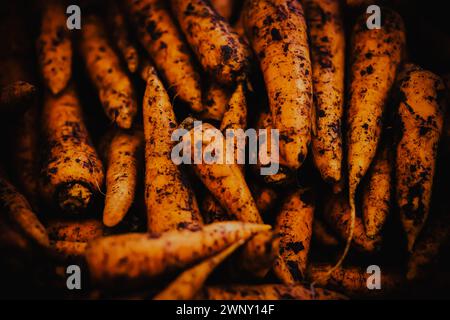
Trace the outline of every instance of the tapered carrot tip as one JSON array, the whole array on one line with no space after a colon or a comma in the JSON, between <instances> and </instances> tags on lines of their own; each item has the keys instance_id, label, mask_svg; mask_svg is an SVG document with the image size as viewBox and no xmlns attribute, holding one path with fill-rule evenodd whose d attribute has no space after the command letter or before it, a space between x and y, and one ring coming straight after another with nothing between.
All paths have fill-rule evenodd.
<instances>
[{"instance_id":1,"label":"tapered carrot tip","mask_svg":"<svg viewBox=\"0 0 450 320\"><path fill-rule=\"evenodd\" d=\"M92 195L91 190L87 187L78 183L67 185L63 188L62 188L58 194L58 201L60 209L67 213L76 213L76 214L84 212L87 208L90 202Z\"/></svg>"}]
</instances>

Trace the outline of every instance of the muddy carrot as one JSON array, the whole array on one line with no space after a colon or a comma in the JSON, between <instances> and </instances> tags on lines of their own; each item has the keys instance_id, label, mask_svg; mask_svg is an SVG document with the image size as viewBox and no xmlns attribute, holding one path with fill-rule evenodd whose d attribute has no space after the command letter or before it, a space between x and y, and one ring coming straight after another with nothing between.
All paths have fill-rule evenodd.
<instances>
[{"instance_id":1,"label":"muddy carrot","mask_svg":"<svg viewBox=\"0 0 450 320\"><path fill-rule=\"evenodd\" d=\"M171 155L174 144L172 140L172 135L177 127L175 115L168 95L154 68L150 66L147 70L147 84L144 96L143 114L144 122L146 172L145 177L145 198L147 210L148 228L149 232L162 232L175 229L196 228L202 225L202 220L193 191L189 187L180 170L172 160Z\"/></svg>"},{"instance_id":2,"label":"muddy carrot","mask_svg":"<svg viewBox=\"0 0 450 320\"><path fill-rule=\"evenodd\" d=\"M99 191L103 183L103 167L90 141L89 134L84 124L82 110L74 88L69 87L57 97L46 94L42 117L43 149L40 179L41 196L50 204L55 203L64 213L80 213L85 211L93 199L94 194Z\"/></svg>"},{"instance_id":3,"label":"muddy carrot","mask_svg":"<svg viewBox=\"0 0 450 320\"><path fill-rule=\"evenodd\" d=\"M131 82L128 76L124 71L121 65L118 57L112 48L108 40L106 31L101 21L96 17L92 15L84 18L80 42L80 51L85 63L86 68L90 78L96 89L101 103L107 116L120 127L126 129L131 127L137 112L137 105L134 90Z\"/></svg>"},{"instance_id":4,"label":"muddy carrot","mask_svg":"<svg viewBox=\"0 0 450 320\"><path fill-rule=\"evenodd\" d=\"M86 242L103 236L104 232L104 229L101 221L95 219L75 220L68 220L56 219L48 222L46 228L49 235L50 239L58 241L81 242Z\"/></svg>"},{"instance_id":5,"label":"muddy carrot","mask_svg":"<svg viewBox=\"0 0 450 320\"><path fill-rule=\"evenodd\" d=\"M65 5L60 1L51 0L40 2L43 4L41 22L41 28L39 37L37 41L37 46L40 70L45 84L53 94L58 94L68 85L72 72L72 43L69 30L67 28L66 23L67 17L65 13Z\"/></svg>"}]
</instances>

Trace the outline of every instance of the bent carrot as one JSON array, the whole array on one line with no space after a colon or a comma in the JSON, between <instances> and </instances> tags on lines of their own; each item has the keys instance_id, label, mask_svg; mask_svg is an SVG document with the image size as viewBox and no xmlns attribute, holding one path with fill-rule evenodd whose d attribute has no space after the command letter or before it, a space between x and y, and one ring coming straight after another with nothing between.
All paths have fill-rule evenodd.
<instances>
[{"instance_id":1,"label":"bent carrot","mask_svg":"<svg viewBox=\"0 0 450 320\"><path fill-rule=\"evenodd\" d=\"M46 229L49 236L51 240L61 241L76 242L87 242L100 237L104 236L104 229L102 223L98 220L94 219L78 220L66 220L56 219L48 222Z\"/></svg>"}]
</instances>

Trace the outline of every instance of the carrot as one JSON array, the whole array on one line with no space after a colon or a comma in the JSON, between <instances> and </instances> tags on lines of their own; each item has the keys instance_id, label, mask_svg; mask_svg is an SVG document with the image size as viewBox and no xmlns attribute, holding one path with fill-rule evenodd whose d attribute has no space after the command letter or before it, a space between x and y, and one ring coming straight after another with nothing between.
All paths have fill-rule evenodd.
<instances>
[{"instance_id":1,"label":"carrot","mask_svg":"<svg viewBox=\"0 0 450 320\"><path fill-rule=\"evenodd\" d=\"M377 290L370 290L368 287L368 279L372 273L369 273L364 269L357 267L341 267L333 271L329 278L327 275L332 268L332 265L314 265L309 267L308 274L310 279L314 281L319 286L326 286L350 296L355 296L359 297L364 296L373 296L386 294L391 292L398 288L404 281L404 277L397 272L381 268L381 289Z\"/></svg>"},{"instance_id":2,"label":"carrot","mask_svg":"<svg viewBox=\"0 0 450 320\"><path fill-rule=\"evenodd\" d=\"M87 242L100 237L104 236L104 230L103 226L101 222L95 219L77 220L66 220L56 219L48 222L46 229L49 235L50 239L58 241L79 242Z\"/></svg>"},{"instance_id":3,"label":"carrot","mask_svg":"<svg viewBox=\"0 0 450 320\"><path fill-rule=\"evenodd\" d=\"M42 2L43 6L42 10L40 34L37 41L38 58L40 71L46 87L54 94L59 94L68 84L71 77L72 69L72 44L69 31L66 26L66 21L67 17L65 13L65 7L63 3L59 1L52 0Z\"/></svg>"},{"instance_id":4,"label":"carrot","mask_svg":"<svg viewBox=\"0 0 450 320\"><path fill-rule=\"evenodd\" d=\"M158 0L144 0L140 1L126 0L125 5L136 28L140 42L145 49L152 58L155 63L155 65L177 97L188 104L192 110L198 112L203 109L200 85L200 77L195 68L194 63L187 46L180 32L174 22L167 7L167 2Z\"/></svg>"},{"instance_id":5,"label":"carrot","mask_svg":"<svg viewBox=\"0 0 450 320\"><path fill-rule=\"evenodd\" d=\"M379 235L384 225L390 210L390 204L392 189L391 185L392 181L392 167L392 158L390 155L389 146L382 142L378 151L371 168L369 170L367 183L364 187L363 192L363 201L362 205L363 213L363 219L366 235L370 238L374 238Z\"/></svg>"},{"instance_id":6,"label":"carrot","mask_svg":"<svg viewBox=\"0 0 450 320\"><path fill-rule=\"evenodd\" d=\"M408 251L412 252L415 242L427 219L429 212L432 189L438 145L443 128L444 109L445 105L443 100L445 87L441 78L430 72L413 65L407 65L399 78L399 91L400 101L398 109L398 115L400 123L400 136L396 152L396 191L397 204L400 209L400 213L402 224L407 236Z\"/></svg>"},{"instance_id":7,"label":"carrot","mask_svg":"<svg viewBox=\"0 0 450 320\"><path fill-rule=\"evenodd\" d=\"M351 215L351 210L347 198L342 194L334 195L329 198L325 204L324 215L325 220L342 239L347 239L350 231L352 218ZM379 249L379 246L381 239L379 235L373 238L368 237L365 232L363 223L359 217L355 217L355 224L353 230L352 242L356 249L366 252L372 252Z\"/></svg>"},{"instance_id":8,"label":"carrot","mask_svg":"<svg viewBox=\"0 0 450 320\"><path fill-rule=\"evenodd\" d=\"M202 287L209 276L220 264L240 246L245 242L241 240L225 249L216 255L209 258L195 266L188 269L182 273L174 280L161 292L152 299L156 300L188 300L194 298Z\"/></svg>"},{"instance_id":9,"label":"carrot","mask_svg":"<svg viewBox=\"0 0 450 320\"><path fill-rule=\"evenodd\" d=\"M342 144L341 123L343 115L344 83L345 57L345 44L344 31L339 1L321 0L306 0L305 5L306 18L309 28L309 33L311 45L311 59L313 74L312 73L316 119L316 131L312 136L312 150L314 162L324 180L333 184L341 180L342 162Z\"/></svg>"},{"instance_id":10,"label":"carrot","mask_svg":"<svg viewBox=\"0 0 450 320\"><path fill-rule=\"evenodd\" d=\"M88 74L97 91L106 115L121 128L127 129L131 127L137 112L137 106L134 92L131 81L122 68L118 57L112 48L108 40L105 28L97 17L91 15L83 19L83 25L80 40L80 51L85 63Z\"/></svg>"},{"instance_id":11,"label":"carrot","mask_svg":"<svg viewBox=\"0 0 450 320\"><path fill-rule=\"evenodd\" d=\"M87 242L83 242L67 241L60 240L56 241L52 241L50 247L51 253L61 260L83 260L87 245Z\"/></svg>"},{"instance_id":12,"label":"carrot","mask_svg":"<svg viewBox=\"0 0 450 320\"><path fill-rule=\"evenodd\" d=\"M320 220L316 218L313 223L313 231L312 239L325 246L334 246L332 247L339 245L339 241L334 235L330 233L325 224Z\"/></svg>"},{"instance_id":13,"label":"carrot","mask_svg":"<svg viewBox=\"0 0 450 320\"><path fill-rule=\"evenodd\" d=\"M0 207L9 218L25 235L41 246L48 247L49 243L49 239L44 226L43 226L36 215L32 210L30 205L25 197L21 194L15 188L2 173L0 176Z\"/></svg>"},{"instance_id":14,"label":"carrot","mask_svg":"<svg viewBox=\"0 0 450 320\"><path fill-rule=\"evenodd\" d=\"M112 227L120 223L130 208L134 200L137 181L137 173L143 142L143 136L142 132L138 130L134 130L130 132L117 129L114 133L107 152L106 189L106 193L105 204L103 212L103 222L105 226Z\"/></svg>"},{"instance_id":15,"label":"carrot","mask_svg":"<svg viewBox=\"0 0 450 320\"><path fill-rule=\"evenodd\" d=\"M276 276L285 284L294 284L304 279L306 270L312 231L313 220L315 205L311 189L301 189L294 192L287 197L277 217L275 225L275 230L280 236L279 254L274 264L274 271Z\"/></svg>"},{"instance_id":16,"label":"carrot","mask_svg":"<svg viewBox=\"0 0 450 320\"><path fill-rule=\"evenodd\" d=\"M57 97L46 94L42 118L42 128L44 148L42 158L40 186L42 197L49 203L55 202L62 211L68 213L80 213L86 210L92 199L94 193L99 190L103 183L103 167L90 141L89 134L83 121L83 116L80 104L74 88L69 87Z\"/></svg>"},{"instance_id":17,"label":"carrot","mask_svg":"<svg viewBox=\"0 0 450 320\"><path fill-rule=\"evenodd\" d=\"M256 175L261 175L261 169L266 166L270 166L272 164L278 165L278 170L276 173L268 175L263 175L262 178L264 182L270 185L282 185L290 183L295 175L291 170L279 163L280 160L272 150L273 148L276 153L278 145L271 131L273 127L272 117L270 113L264 111L260 113L256 126L256 129L265 129L266 135L262 137L260 130L258 130L259 156L257 160L257 164L252 167ZM266 159L270 162L265 163ZM266 151L260 150L264 148ZM264 160L260 157L264 157Z\"/></svg>"},{"instance_id":18,"label":"carrot","mask_svg":"<svg viewBox=\"0 0 450 320\"><path fill-rule=\"evenodd\" d=\"M222 17L211 7L209 2L204 0L171 0L172 9L187 40L198 59L204 70L217 79L220 83L228 85L244 80L249 66L249 60L251 52L248 46Z\"/></svg>"},{"instance_id":19,"label":"carrot","mask_svg":"<svg viewBox=\"0 0 450 320\"><path fill-rule=\"evenodd\" d=\"M261 285L239 285L213 286L207 287L204 291L202 298L206 300L343 300L348 298L336 292L318 288L313 291L301 285L263 284Z\"/></svg>"},{"instance_id":20,"label":"carrot","mask_svg":"<svg viewBox=\"0 0 450 320\"><path fill-rule=\"evenodd\" d=\"M233 12L234 4L234 0L211 0L211 5L213 9L215 9L218 14L226 20L229 21L232 16Z\"/></svg>"},{"instance_id":21,"label":"carrot","mask_svg":"<svg viewBox=\"0 0 450 320\"><path fill-rule=\"evenodd\" d=\"M222 207L231 215L242 221L254 223L262 223L262 219L259 213L240 167L236 163L227 164L223 150L217 150L216 154L217 158L215 163L208 163L202 159L201 163L194 164L194 171L203 183L219 202ZM193 146L199 142L196 136L194 125L195 119L187 117L180 126L191 131L183 137L183 141L189 145ZM212 141L208 141L206 134L207 130L212 130L215 128L210 124L206 123L202 123L200 130L202 134L200 138L205 150ZM226 146L223 140L223 135L219 133L218 139L222 142L222 146ZM220 142L214 140L214 144ZM192 156L195 153L191 152Z\"/></svg>"},{"instance_id":22,"label":"carrot","mask_svg":"<svg viewBox=\"0 0 450 320\"><path fill-rule=\"evenodd\" d=\"M230 245L243 239L247 239L256 233L270 229L270 226L244 223L240 222L222 222L208 225L195 231L187 230L181 230L169 231L156 238L149 234L130 233L102 238L90 242L86 252L86 257L91 277L96 283L110 284L116 280L126 280L128 284L136 283L143 284L147 281L164 274L175 271L218 253Z\"/></svg>"},{"instance_id":23,"label":"carrot","mask_svg":"<svg viewBox=\"0 0 450 320\"><path fill-rule=\"evenodd\" d=\"M208 87L206 93L205 92L204 110L199 114L199 118L203 120L213 120L221 122L226 111L229 100L231 95L230 90L222 85L215 81L212 81Z\"/></svg>"},{"instance_id":24,"label":"carrot","mask_svg":"<svg viewBox=\"0 0 450 320\"><path fill-rule=\"evenodd\" d=\"M348 252L354 232L356 219L355 196L356 190L361 180L365 175L375 155L381 133L381 120L390 91L395 79L397 71L404 53L405 41L405 32L402 18L395 12L384 7L382 11L383 19L381 29L368 29L366 24L367 18L367 13L360 16L353 29L351 45L351 59L349 105L349 110L347 116L348 130L347 134L348 146L347 163L348 161L349 199L351 212L350 229L345 249L335 267L337 268L343 261Z\"/></svg>"},{"instance_id":25,"label":"carrot","mask_svg":"<svg viewBox=\"0 0 450 320\"><path fill-rule=\"evenodd\" d=\"M145 198L147 210L148 228L149 232L162 232L175 229L191 228L195 229L202 225L202 220L193 191L189 187L184 179L180 170L171 159L171 154L174 143L171 139L173 133L177 125L175 115L167 93L158 77L154 68L150 66L147 70L147 84L144 97L143 114L144 124L146 169L145 170Z\"/></svg>"},{"instance_id":26,"label":"carrot","mask_svg":"<svg viewBox=\"0 0 450 320\"><path fill-rule=\"evenodd\" d=\"M124 15L121 13L119 5L113 2L109 5L108 18L109 26L112 30L112 38L121 56L122 60L126 62L127 68L132 74L138 70L139 60L138 53L135 45L132 40L128 30Z\"/></svg>"},{"instance_id":27,"label":"carrot","mask_svg":"<svg viewBox=\"0 0 450 320\"><path fill-rule=\"evenodd\" d=\"M13 112L17 110L22 110L26 106L35 98L36 94L36 87L32 84L25 81L21 81L19 80L6 85L1 87L0 98L0 112Z\"/></svg>"},{"instance_id":28,"label":"carrot","mask_svg":"<svg viewBox=\"0 0 450 320\"><path fill-rule=\"evenodd\" d=\"M302 6L299 2L286 0L252 0L246 2L244 16L245 29L261 67L268 94L270 108L274 128L279 130L280 142L279 146L281 163L291 169L296 170L301 166L306 157L311 136L312 92L311 66L309 52L308 39Z\"/></svg>"}]
</instances>

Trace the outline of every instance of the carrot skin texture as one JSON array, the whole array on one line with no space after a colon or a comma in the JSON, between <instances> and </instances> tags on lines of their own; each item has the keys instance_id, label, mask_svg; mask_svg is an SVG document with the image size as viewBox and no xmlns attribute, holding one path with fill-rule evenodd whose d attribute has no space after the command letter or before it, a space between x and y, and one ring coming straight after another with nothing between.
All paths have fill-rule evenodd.
<instances>
[{"instance_id":1,"label":"carrot skin texture","mask_svg":"<svg viewBox=\"0 0 450 320\"><path fill-rule=\"evenodd\" d=\"M308 274L311 281L316 281L316 285L333 289L343 293L346 295L359 297L366 296L374 296L393 291L401 285L404 281L404 277L400 274L394 271L389 270L382 273L381 280L381 290L372 290L368 289L368 279L372 273L367 273L365 269L357 267L341 267L333 271L330 278L326 279L324 276L330 269L332 265L311 265L308 270Z\"/></svg>"},{"instance_id":2,"label":"carrot skin texture","mask_svg":"<svg viewBox=\"0 0 450 320\"><path fill-rule=\"evenodd\" d=\"M125 5L134 24L141 44L152 58L159 71L173 90L174 94L189 105L192 110L196 112L203 110L200 77L196 69L188 47L184 40L182 35L172 18L166 1L154 0L134 1L130 0L126 0Z\"/></svg>"},{"instance_id":3,"label":"carrot skin texture","mask_svg":"<svg viewBox=\"0 0 450 320\"><path fill-rule=\"evenodd\" d=\"M105 28L99 18L93 16L89 16L84 18L80 42L80 51L85 63L88 74L98 93L99 99L108 118L122 128L129 129L132 125L137 112L137 105L134 90L131 82L128 76L123 69L119 59L108 40Z\"/></svg>"},{"instance_id":4,"label":"carrot skin texture","mask_svg":"<svg viewBox=\"0 0 450 320\"><path fill-rule=\"evenodd\" d=\"M43 1L43 5L41 21L41 29L37 44L38 58L40 70L45 84L53 94L59 94L68 84L71 78L72 58L72 43L69 31L66 26L66 21L67 17L65 13L65 7L61 1Z\"/></svg>"},{"instance_id":5,"label":"carrot skin texture","mask_svg":"<svg viewBox=\"0 0 450 320\"><path fill-rule=\"evenodd\" d=\"M445 89L442 79L436 75L417 66L407 65L399 78L399 89L400 103L398 109L398 116L400 123L400 136L396 151L396 198L400 213L401 221L407 237L408 251L413 252L414 244L428 217L439 141L442 133L445 108L444 102L441 98Z\"/></svg>"},{"instance_id":6,"label":"carrot skin texture","mask_svg":"<svg viewBox=\"0 0 450 320\"><path fill-rule=\"evenodd\" d=\"M194 195L184 179L180 170L171 159L171 154L174 143L171 139L173 133L177 126L175 115L168 95L154 68L150 66L147 71L147 84L144 96L143 114L144 122L146 171L145 178L145 197L148 221L148 231L153 232L162 232L177 229L191 228L195 229L203 224L199 209Z\"/></svg>"},{"instance_id":7,"label":"carrot skin texture","mask_svg":"<svg viewBox=\"0 0 450 320\"><path fill-rule=\"evenodd\" d=\"M280 235L279 254L274 264L274 272L281 282L288 285L300 282L305 276L312 232L313 220L315 205L311 190L301 189L296 191L287 197L276 220L275 231Z\"/></svg>"},{"instance_id":8,"label":"carrot skin texture","mask_svg":"<svg viewBox=\"0 0 450 320\"><path fill-rule=\"evenodd\" d=\"M297 1L287 0L252 0L246 2L244 16L245 29L261 67L267 90L274 129L279 129L280 141L279 145L281 164L285 165L292 170L298 169L306 158L311 137L312 111L312 75L306 24L301 4Z\"/></svg>"},{"instance_id":9,"label":"carrot skin texture","mask_svg":"<svg viewBox=\"0 0 450 320\"><path fill-rule=\"evenodd\" d=\"M366 235L370 238L374 238L380 234L390 211L390 207L392 188L392 160L389 154L388 146L384 145L380 145L381 149L375 157L374 162L369 170L368 182L363 191L363 219Z\"/></svg>"},{"instance_id":10,"label":"carrot skin texture","mask_svg":"<svg viewBox=\"0 0 450 320\"><path fill-rule=\"evenodd\" d=\"M122 58L126 63L129 72L134 73L138 70L139 63L139 59L138 52L135 45L131 39L128 31L127 26L124 15L121 13L119 5L112 3L109 7L108 15L108 19L109 25L112 29L112 37Z\"/></svg>"},{"instance_id":11,"label":"carrot skin texture","mask_svg":"<svg viewBox=\"0 0 450 320\"><path fill-rule=\"evenodd\" d=\"M214 256L205 260L197 265L183 272L162 291L152 300L188 300L193 299L201 288L208 277L217 267L221 263L239 247L243 242L242 240L225 249L221 252Z\"/></svg>"},{"instance_id":12,"label":"carrot skin texture","mask_svg":"<svg viewBox=\"0 0 450 320\"><path fill-rule=\"evenodd\" d=\"M49 247L49 239L45 228L32 210L30 205L25 197L17 191L15 187L11 184L3 174L0 174L0 206L4 212L9 217L9 221L11 221L28 237L42 247Z\"/></svg>"},{"instance_id":13,"label":"carrot skin texture","mask_svg":"<svg viewBox=\"0 0 450 320\"><path fill-rule=\"evenodd\" d=\"M128 284L136 282L141 284L158 276L186 267L215 254L232 244L242 239L246 239L258 232L269 230L271 226L244 223L240 222L224 222L208 225L195 231L187 230L178 230L166 232L158 238L148 234L131 233L106 237L92 241L88 246L86 253L87 262L93 281L102 284L110 284L118 280L127 280Z\"/></svg>"},{"instance_id":14,"label":"carrot skin texture","mask_svg":"<svg viewBox=\"0 0 450 320\"><path fill-rule=\"evenodd\" d=\"M213 80L210 84L206 90L204 101L204 110L199 114L199 118L203 120L213 120L221 122L226 111L231 95L230 90L217 82Z\"/></svg>"},{"instance_id":15,"label":"carrot skin texture","mask_svg":"<svg viewBox=\"0 0 450 320\"><path fill-rule=\"evenodd\" d=\"M364 177L375 155L381 132L381 120L390 91L394 83L395 77L402 58L405 45L405 32L402 19L397 13L384 7L382 13L384 17L381 29L368 29L366 25L366 14L360 16L353 30L351 45L351 58L349 108L347 119L348 127L347 137L348 141L348 166L349 194L353 198L360 180Z\"/></svg>"},{"instance_id":16,"label":"carrot skin texture","mask_svg":"<svg viewBox=\"0 0 450 320\"><path fill-rule=\"evenodd\" d=\"M139 158L143 144L143 134L138 129L132 132L118 131L114 135L108 148L106 178L106 193L105 204L103 212L103 222L107 227L112 227L120 223L132 205L135 195L137 180L137 174L139 162Z\"/></svg>"},{"instance_id":17,"label":"carrot skin texture","mask_svg":"<svg viewBox=\"0 0 450 320\"><path fill-rule=\"evenodd\" d=\"M101 221L93 219L79 220L68 220L56 219L48 222L46 229L49 236L51 240L57 241L80 242L87 242L100 237L104 236L104 229Z\"/></svg>"},{"instance_id":18,"label":"carrot skin texture","mask_svg":"<svg viewBox=\"0 0 450 320\"><path fill-rule=\"evenodd\" d=\"M233 13L234 0L211 0L211 6L216 10L219 15L223 17L226 21L229 21Z\"/></svg>"},{"instance_id":19,"label":"carrot skin texture","mask_svg":"<svg viewBox=\"0 0 450 320\"><path fill-rule=\"evenodd\" d=\"M66 213L80 213L85 211L89 204L94 193L102 186L104 178L103 166L90 140L90 136L84 123L82 111L79 100L73 87L68 87L58 96L46 95L41 120L44 147L40 175L40 185L41 195L46 202L50 204L56 201L56 205Z\"/></svg>"},{"instance_id":20,"label":"carrot skin texture","mask_svg":"<svg viewBox=\"0 0 450 320\"><path fill-rule=\"evenodd\" d=\"M211 7L209 2L204 0L171 0L172 9L187 40L198 59L204 70L214 77L222 84L229 85L244 80L249 66L249 59L251 55L250 49L247 44L215 10Z\"/></svg>"},{"instance_id":21,"label":"carrot skin texture","mask_svg":"<svg viewBox=\"0 0 450 320\"><path fill-rule=\"evenodd\" d=\"M341 180L342 161L343 155L341 125L343 114L345 55L345 38L339 2L327 0L306 0L305 9L311 45L311 59L313 75L314 99L316 125L316 131L312 136L312 151L315 164L324 180L332 184L336 183Z\"/></svg>"}]
</instances>

